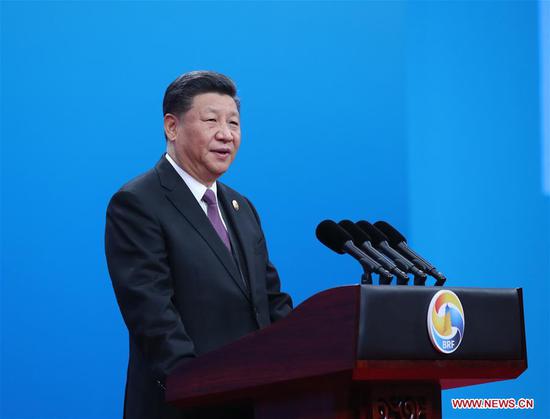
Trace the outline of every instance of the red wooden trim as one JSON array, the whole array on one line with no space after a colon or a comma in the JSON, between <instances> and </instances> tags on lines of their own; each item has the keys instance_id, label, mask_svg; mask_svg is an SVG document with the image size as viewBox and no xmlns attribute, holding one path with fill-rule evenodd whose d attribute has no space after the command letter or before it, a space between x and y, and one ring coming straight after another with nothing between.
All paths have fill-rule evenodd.
<instances>
[{"instance_id":1,"label":"red wooden trim","mask_svg":"<svg viewBox=\"0 0 550 419\"><path fill-rule=\"evenodd\" d=\"M356 362L356 366L353 372L353 380L359 381L382 380L391 380L396 381L411 380L418 381L423 380L440 382L443 389L459 387L482 383L516 378L527 368L526 361L522 360L373 360L367 361L361 360Z\"/></svg>"}]
</instances>

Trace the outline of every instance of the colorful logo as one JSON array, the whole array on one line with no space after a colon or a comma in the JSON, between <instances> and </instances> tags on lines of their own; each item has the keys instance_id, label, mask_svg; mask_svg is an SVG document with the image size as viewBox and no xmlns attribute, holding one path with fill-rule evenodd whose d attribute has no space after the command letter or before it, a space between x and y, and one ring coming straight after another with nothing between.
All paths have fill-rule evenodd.
<instances>
[{"instance_id":1,"label":"colorful logo","mask_svg":"<svg viewBox=\"0 0 550 419\"><path fill-rule=\"evenodd\" d=\"M433 345L438 351L448 354L454 352L459 346L463 338L465 322L464 311L461 303L458 297L454 292L447 290L440 290L432 298L428 309L427 318L428 333Z\"/></svg>"}]
</instances>

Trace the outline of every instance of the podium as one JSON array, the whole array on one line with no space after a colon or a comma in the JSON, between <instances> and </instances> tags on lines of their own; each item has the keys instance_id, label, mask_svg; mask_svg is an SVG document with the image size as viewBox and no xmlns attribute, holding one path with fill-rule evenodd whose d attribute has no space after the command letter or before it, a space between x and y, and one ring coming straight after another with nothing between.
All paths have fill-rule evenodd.
<instances>
[{"instance_id":1,"label":"podium","mask_svg":"<svg viewBox=\"0 0 550 419\"><path fill-rule=\"evenodd\" d=\"M429 287L357 285L333 288L316 294L295 308L286 318L214 351L202 355L178 368L167 379L166 401L181 407L239 405L252 405L256 419L349 419L386 418L441 418L441 390L515 378L527 368L522 296L522 289L449 288ZM442 290L454 293L462 306L461 340L445 354L431 339L429 323L435 294ZM440 327L449 326L454 314L445 312Z\"/></svg>"}]
</instances>

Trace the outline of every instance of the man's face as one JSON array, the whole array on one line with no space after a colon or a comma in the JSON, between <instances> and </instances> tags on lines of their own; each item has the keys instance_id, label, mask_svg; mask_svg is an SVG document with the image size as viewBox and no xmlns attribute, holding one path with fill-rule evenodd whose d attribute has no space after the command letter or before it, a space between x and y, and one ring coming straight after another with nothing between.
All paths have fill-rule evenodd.
<instances>
[{"instance_id":1,"label":"man's face","mask_svg":"<svg viewBox=\"0 0 550 419\"><path fill-rule=\"evenodd\" d=\"M204 184L209 186L228 169L235 157L240 145L241 134L240 129L240 116L234 99L227 95L215 93L205 93L194 97L191 108L178 119L173 117L173 130L168 137L171 143L173 152L176 162L191 175ZM167 123L167 119L165 115L165 128Z\"/></svg>"}]
</instances>

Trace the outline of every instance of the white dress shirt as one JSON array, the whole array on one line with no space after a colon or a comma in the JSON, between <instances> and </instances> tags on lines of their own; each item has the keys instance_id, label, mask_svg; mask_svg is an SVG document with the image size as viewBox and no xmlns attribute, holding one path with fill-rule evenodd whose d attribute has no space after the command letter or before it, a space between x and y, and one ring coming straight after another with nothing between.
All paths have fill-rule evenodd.
<instances>
[{"instance_id":1,"label":"white dress shirt","mask_svg":"<svg viewBox=\"0 0 550 419\"><path fill-rule=\"evenodd\" d=\"M166 153L165 157L174 168L186 184L192 193L202 209L207 216L207 204L202 199L207 189L211 189L215 194L218 205L217 205L220 218L224 226L227 230L226 224L221 212L219 202L217 195L217 182L215 181L210 188L208 188L193 177L183 169L172 159L168 153Z\"/></svg>"}]
</instances>

